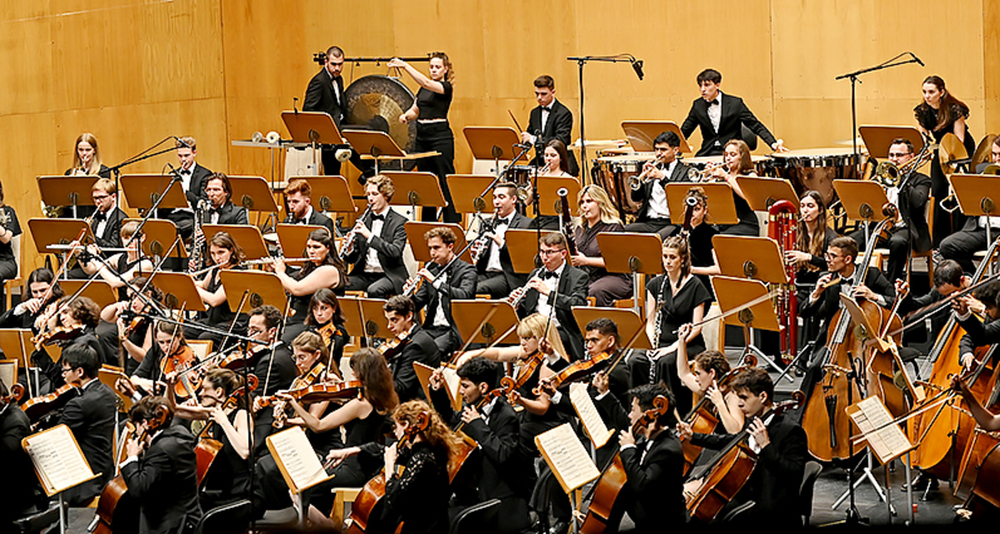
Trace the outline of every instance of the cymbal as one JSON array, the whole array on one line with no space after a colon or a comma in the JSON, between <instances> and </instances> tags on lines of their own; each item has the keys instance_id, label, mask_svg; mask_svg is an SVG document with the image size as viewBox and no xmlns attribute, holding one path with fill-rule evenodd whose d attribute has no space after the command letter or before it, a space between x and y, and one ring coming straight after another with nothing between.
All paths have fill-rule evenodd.
<instances>
[{"instance_id":1,"label":"cymbal","mask_svg":"<svg viewBox=\"0 0 1000 534\"><path fill-rule=\"evenodd\" d=\"M833 144L840 146L853 146L855 141L850 139L843 139L841 140L836 140ZM857 146L861 147L865 145L864 139L860 136L856 138Z\"/></svg>"},{"instance_id":2,"label":"cymbal","mask_svg":"<svg viewBox=\"0 0 1000 534\"><path fill-rule=\"evenodd\" d=\"M939 154L939 158L942 170L945 175L951 175L955 170L955 165L953 162L960 160L968 159L969 156L963 143L952 133L945 134L940 143Z\"/></svg>"},{"instance_id":3,"label":"cymbal","mask_svg":"<svg viewBox=\"0 0 1000 534\"><path fill-rule=\"evenodd\" d=\"M991 151L992 151L991 147L997 136L996 134L987 134L980 142L976 149L970 164L970 171L975 173L975 169L982 163L990 161Z\"/></svg>"}]
</instances>

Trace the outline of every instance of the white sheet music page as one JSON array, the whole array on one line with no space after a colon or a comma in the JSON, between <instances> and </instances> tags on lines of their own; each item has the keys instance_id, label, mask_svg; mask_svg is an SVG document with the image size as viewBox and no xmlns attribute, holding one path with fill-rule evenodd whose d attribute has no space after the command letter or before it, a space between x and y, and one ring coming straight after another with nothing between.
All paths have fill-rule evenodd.
<instances>
[{"instance_id":1,"label":"white sheet music page","mask_svg":"<svg viewBox=\"0 0 1000 534\"><path fill-rule=\"evenodd\" d=\"M301 427L297 426L267 437L268 445L271 451L291 480L290 489L297 493L322 481L327 478L327 474Z\"/></svg>"},{"instance_id":2,"label":"white sheet music page","mask_svg":"<svg viewBox=\"0 0 1000 534\"><path fill-rule=\"evenodd\" d=\"M607 427L595 405L587 390L587 385L582 383L574 383L570 385L570 400L575 410L580 418L586 432L596 448L600 448L604 446L613 434Z\"/></svg>"},{"instance_id":3,"label":"white sheet music page","mask_svg":"<svg viewBox=\"0 0 1000 534\"><path fill-rule=\"evenodd\" d=\"M93 478L94 474L78 446L69 428L65 425L58 425L51 429L25 438L22 443L33 462L38 476L50 495L75 486Z\"/></svg>"},{"instance_id":4,"label":"white sheet music page","mask_svg":"<svg viewBox=\"0 0 1000 534\"><path fill-rule=\"evenodd\" d=\"M586 484L600 476L599 471L578 437L574 433L570 424L566 423L534 437L535 443L567 493Z\"/></svg>"}]
</instances>

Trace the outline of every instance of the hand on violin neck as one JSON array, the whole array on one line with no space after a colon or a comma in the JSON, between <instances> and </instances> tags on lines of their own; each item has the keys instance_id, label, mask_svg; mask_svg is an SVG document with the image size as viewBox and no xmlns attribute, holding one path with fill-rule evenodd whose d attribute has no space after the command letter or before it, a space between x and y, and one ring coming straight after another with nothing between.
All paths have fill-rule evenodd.
<instances>
[{"instance_id":1,"label":"hand on violin neck","mask_svg":"<svg viewBox=\"0 0 1000 534\"><path fill-rule=\"evenodd\" d=\"M636 442L635 435L634 437L630 429L626 430L622 430L619 434L619 446L624 447L630 445L634 446Z\"/></svg>"},{"instance_id":2,"label":"hand on violin neck","mask_svg":"<svg viewBox=\"0 0 1000 534\"><path fill-rule=\"evenodd\" d=\"M462 421L466 424L468 424L477 419L481 419L481 415L474 405L469 405L464 407L461 417Z\"/></svg>"}]
</instances>

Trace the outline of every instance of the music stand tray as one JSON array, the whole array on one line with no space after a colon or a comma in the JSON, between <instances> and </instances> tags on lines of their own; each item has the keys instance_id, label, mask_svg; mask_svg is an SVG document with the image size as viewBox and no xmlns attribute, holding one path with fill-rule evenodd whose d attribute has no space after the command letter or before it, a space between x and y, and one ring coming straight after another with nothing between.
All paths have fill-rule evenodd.
<instances>
[{"instance_id":1,"label":"music stand tray","mask_svg":"<svg viewBox=\"0 0 1000 534\"><path fill-rule=\"evenodd\" d=\"M758 211L768 211L772 204L780 200L786 200L792 203L797 211L799 207L799 199L790 181L786 179L745 176L737 176L736 180L742 190L751 209Z\"/></svg>"},{"instance_id":2,"label":"music stand tray","mask_svg":"<svg viewBox=\"0 0 1000 534\"><path fill-rule=\"evenodd\" d=\"M174 243L178 236L176 226L173 221L165 219L147 219L145 225L141 228L146 237L142 242L142 249L144 253L149 256L161 256L163 252ZM173 250L174 257L183 258L189 257L183 243L179 243ZM141 222L141 219L125 219L125 223L134 221Z\"/></svg>"},{"instance_id":3,"label":"music stand tray","mask_svg":"<svg viewBox=\"0 0 1000 534\"><path fill-rule=\"evenodd\" d=\"M882 186L877 182L866 180L850 180L842 179L833 181L833 185L841 201L841 204L849 218L858 221L870 222L883 219L882 208L889 203L888 199Z\"/></svg>"},{"instance_id":4,"label":"music stand tray","mask_svg":"<svg viewBox=\"0 0 1000 534\"><path fill-rule=\"evenodd\" d=\"M153 275L152 284L162 290L164 294L164 302L170 309L179 309L182 305L184 311L206 311L208 308L200 298L192 276L187 273L160 271Z\"/></svg>"},{"instance_id":5,"label":"music stand tray","mask_svg":"<svg viewBox=\"0 0 1000 534\"><path fill-rule=\"evenodd\" d=\"M454 246L454 251L456 254L465 248L467 241L464 233L460 225L456 223L422 222L411 222L405 222L404 227L415 261L425 263L431 261L428 247L424 238L424 234L434 228L441 227L450 228L455 235L456 239ZM470 251L466 250L460 257L464 261L471 263Z\"/></svg>"},{"instance_id":6,"label":"music stand tray","mask_svg":"<svg viewBox=\"0 0 1000 534\"><path fill-rule=\"evenodd\" d=\"M510 161L521 152L515 146L521 142L518 132L511 127L467 126L462 130L475 160L499 160ZM527 151L519 161L527 161Z\"/></svg>"},{"instance_id":7,"label":"music stand tray","mask_svg":"<svg viewBox=\"0 0 1000 534\"><path fill-rule=\"evenodd\" d=\"M391 179L397 193L389 203L395 205L433 207L444 207L446 203L438 178L433 173L425 172L388 171L380 173Z\"/></svg>"},{"instance_id":8,"label":"music stand tray","mask_svg":"<svg viewBox=\"0 0 1000 534\"><path fill-rule=\"evenodd\" d=\"M586 332L586 325L597 318L608 318L615 322L618 328L619 337L618 344L622 346L634 337L644 325L643 319L638 312L630 308L602 308L577 306L571 309L581 332ZM652 349L648 336L640 334L632 345L631 349Z\"/></svg>"},{"instance_id":9,"label":"music stand tray","mask_svg":"<svg viewBox=\"0 0 1000 534\"><path fill-rule=\"evenodd\" d=\"M79 296L89 297L98 307L102 309L109 305L118 301L118 295L117 290L112 288L105 280L97 279L90 283ZM63 289L66 295L74 295L81 287L87 283L87 280L75 279L59 280L60 285ZM148 276L149 273L143 273Z\"/></svg>"},{"instance_id":10,"label":"music stand tray","mask_svg":"<svg viewBox=\"0 0 1000 534\"><path fill-rule=\"evenodd\" d=\"M539 233L537 229L508 229L505 233L505 242L511 257L514 272L519 273L529 273L536 268L535 260L539 246L538 240ZM552 230L542 230L540 235L559 233Z\"/></svg>"},{"instance_id":11,"label":"music stand tray","mask_svg":"<svg viewBox=\"0 0 1000 534\"><path fill-rule=\"evenodd\" d=\"M578 213L578 204L577 199L581 186L579 180L573 177L562 177L538 176L538 190L540 215L549 216L558 216L561 212L561 199L557 193L560 188L567 188L567 199L569 203L570 210L570 214Z\"/></svg>"},{"instance_id":12,"label":"music stand tray","mask_svg":"<svg viewBox=\"0 0 1000 534\"><path fill-rule=\"evenodd\" d=\"M157 208L192 208L189 204L180 181L171 185L172 176L165 174L127 174L120 177L120 183L128 205L134 209L149 210L159 197L164 197ZM169 186L169 190L163 190Z\"/></svg>"},{"instance_id":13,"label":"music stand tray","mask_svg":"<svg viewBox=\"0 0 1000 534\"><path fill-rule=\"evenodd\" d=\"M218 232L227 232L242 249L245 255L248 260L263 258L269 256L266 244L263 239L260 229L252 225L216 225L206 224L202 226L206 241L211 240Z\"/></svg>"},{"instance_id":14,"label":"music stand tray","mask_svg":"<svg viewBox=\"0 0 1000 534\"><path fill-rule=\"evenodd\" d=\"M787 284L788 280L784 265L783 255L776 240L766 237L758 237L717 234L713 238L713 245L720 270L723 276L754 279L767 283Z\"/></svg>"},{"instance_id":15,"label":"music stand tray","mask_svg":"<svg viewBox=\"0 0 1000 534\"><path fill-rule=\"evenodd\" d=\"M870 156L879 159L888 159L888 152L893 140L899 138L908 139L913 145L915 153L920 151L924 145L924 141L919 130L913 126L891 125L861 125L859 129L859 133Z\"/></svg>"},{"instance_id":16,"label":"music stand tray","mask_svg":"<svg viewBox=\"0 0 1000 534\"><path fill-rule=\"evenodd\" d=\"M496 300L454 300L452 304L452 313L461 338L465 344L474 343L492 344L496 342L507 344L517 344L519 340L515 327L519 322L515 309L507 302ZM497 336L504 336L499 341Z\"/></svg>"},{"instance_id":17,"label":"music stand tray","mask_svg":"<svg viewBox=\"0 0 1000 534\"><path fill-rule=\"evenodd\" d=\"M685 153L692 153L693 151L677 124L672 121L627 120L622 122L621 126L633 149L637 152L653 152L654 141L659 134L668 131L674 132L680 140L680 152Z\"/></svg>"},{"instance_id":18,"label":"music stand tray","mask_svg":"<svg viewBox=\"0 0 1000 534\"><path fill-rule=\"evenodd\" d=\"M310 233L316 230L322 229L326 230L327 228L321 225L310 225L288 224L283 223L276 225L276 233L278 237L278 243L286 257L305 257L305 245Z\"/></svg>"},{"instance_id":19,"label":"music stand tray","mask_svg":"<svg viewBox=\"0 0 1000 534\"><path fill-rule=\"evenodd\" d=\"M226 292L227 301L231 310L238 309L244 293L249 291L248 305L251 309L264 305L271 305L283 312L287 304L286 294L281 282L274 273L263 271L233 270L221 270L220 275L220 280Z\"/></svg>"},{"instance_id":20,"label":"music stand tray","mask_svg":"<svg viewBox=\"0 0 1000 534\"><path fill-rule=\"evenodd\" d=\"M1000 195L991 189L1000 185L1000 179L991 175L976 175L955 173L948 177L962 212L968 217L989 216L996 216L999 212L997 203L1000 199ZM990 224L986 224L987 243L992 243L992 228Z\"/></svg>"},{"instance_id":21,"label":"music stand tray","mask_svg":"<svg viewBox=\"0 0 1000 534\"><path fill-rule=\"evenodd\" d=\"M759 329L780 332L781 328L771 300L767 299L737 313L724 318L725 324L740 326L744 329L746 344L741 360L748 354L755 354L759 361L763 361L779 372L783 371L777 364L754 344L754 330ZM722 276L712 276L711 282L721 310L724 313L742 306L769 293L767 286L758 280L751 280ZM786 379L793 383L791 376L785 375Z\"/></svg>"},{"instance_id":22,"label":"music stand tray","mask_svg":"<svg viewBox=\"0 0 1000 534\"><path fill-rule=\"evenodd\" d=\"M384 132L371 130L345 130L344 135L354 149L360 156L362 160L375 160L376 166L375 173L379 174L378 164L382 160L415 160L440 155L436 150L422 153L408 154L396 144L390 136Z\"/></svg>"},{"instance_id":23,"label":"music stand tray","mask_svg":"<svg viewBox=\"0 0 1000 534\"><path fill-rule=\"evenodd\" d=\"M255 211L267 213L273 213L279 211L269 184L262 176L241 176L229 175L232 191L231 201L237 206L241 206L249 211Z\"/></svg>"},{"instance_id":24,"label":"music stand tray","mask_svg":"<svg viewBox=\"0 0 1000 534\"><path fill-rule=\"evenodd\" d=\"M495 211L492 202L490 185L497 179L491 175L459 174L447 175L446 179L457 213L474 213L491 214ZM481 198L481 204L477 208Z\"/></svg>"},{"instance_id":25,"label":"music stand tray","mask_svg":"<svg viewBox=\"0 0 1000 534\"><path fill-rule=\"evenodd\" d=\"M345 328L349 334L356 337L379 338L387 338L392 337L387 324L383 310L386 300L357 297L343 297L338 300L345 316Z\"/></svg>"},{"instance_id":26,"label":"music stand tray","mask_svg":"<svg viewBox=\"0 0 1000 534\"><path fill-rule=\"evenodd\" d=\"M324 112L310 112L290 111L286 110L281 113L281 117L294 142L308 144L324 144L341 145L346 144L343 138L331 116Z\"/></svg>"},{"instance_id":27,"label":"music stand tray","mask_svg":"<svg viewBox=\"0 0 1000 534\"><path fill-rule=\"evenodd\" d=\"M636 274L640 273L654 275L664 273L662 262L662 241L659 234L618 232L609 232L597 234L598 244L605 262L606 271L618 273Z\"/></svg>"},{"instance_id":28,"label":"music stand tray","mask_svg":"<svg viewBox=\"0 0 1000 534\"><path fill-rule=\"evenodd\" d=\"M313 206L317 207L324 212L357 213L357 209L348 183L345 177L338 175L326 175L324 176L310 176L307 180L312 189L310 198Z\"/></svg>"},{"instance_id":29,"label":"music stand tray","mask_svg":"<svg viewBox=\"0 0 1000 534\"><path fill-rule=\"evenodd\" d=\"M54 176L36 176L42 202L50 206L95 206L91 193L94 184L101 177L96 175L78 176L52 175Z\"/></svg>"},{"instance_id":30,"label":"music stand tray","mask_svg":"<svg viewBox=\"0 0 1000 534\"><path fill-rule=\"evenodd\" d=\"M61 219L33 218L28 220L28 226L35 244L36 250L39 254L50 254L58 252L47 249L50 244L69 244L80 235L80 231L86 229L82 243L90 243L94 241L92 230L83 219Z\"/></svg>"},{"instance_id":31,"label":"music stand tray","mask_svg":"<svg viewBox=\"0 0 1000 534\"><path fill-rule=\"evenodd\" d=\"M665 189L672 223L678 225L683 224L685 209L684 201L689 190L694 187L700 187L708 197L708 213L705 221L711 224L727 225L739 223L735 207L732 188L727 183L684 183L668 183Z\"/></svg>"}]
</instances>

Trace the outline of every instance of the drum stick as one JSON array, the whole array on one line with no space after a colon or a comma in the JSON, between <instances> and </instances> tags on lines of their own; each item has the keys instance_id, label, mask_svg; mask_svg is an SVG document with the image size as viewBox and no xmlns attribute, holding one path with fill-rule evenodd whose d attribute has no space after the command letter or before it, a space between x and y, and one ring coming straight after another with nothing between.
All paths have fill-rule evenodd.
<instances>
[{"instance_id":1,"label":"drum stick","mask_svg":"<svg viewBox=\"0 0 1000 534\"><path fill-rule=\"evenodd\" d=\"M508 112L517 129L518 132L523 132L524 130L519 126L518 122L512 112L508 109Z\"/></svg>"}]
</instances>

